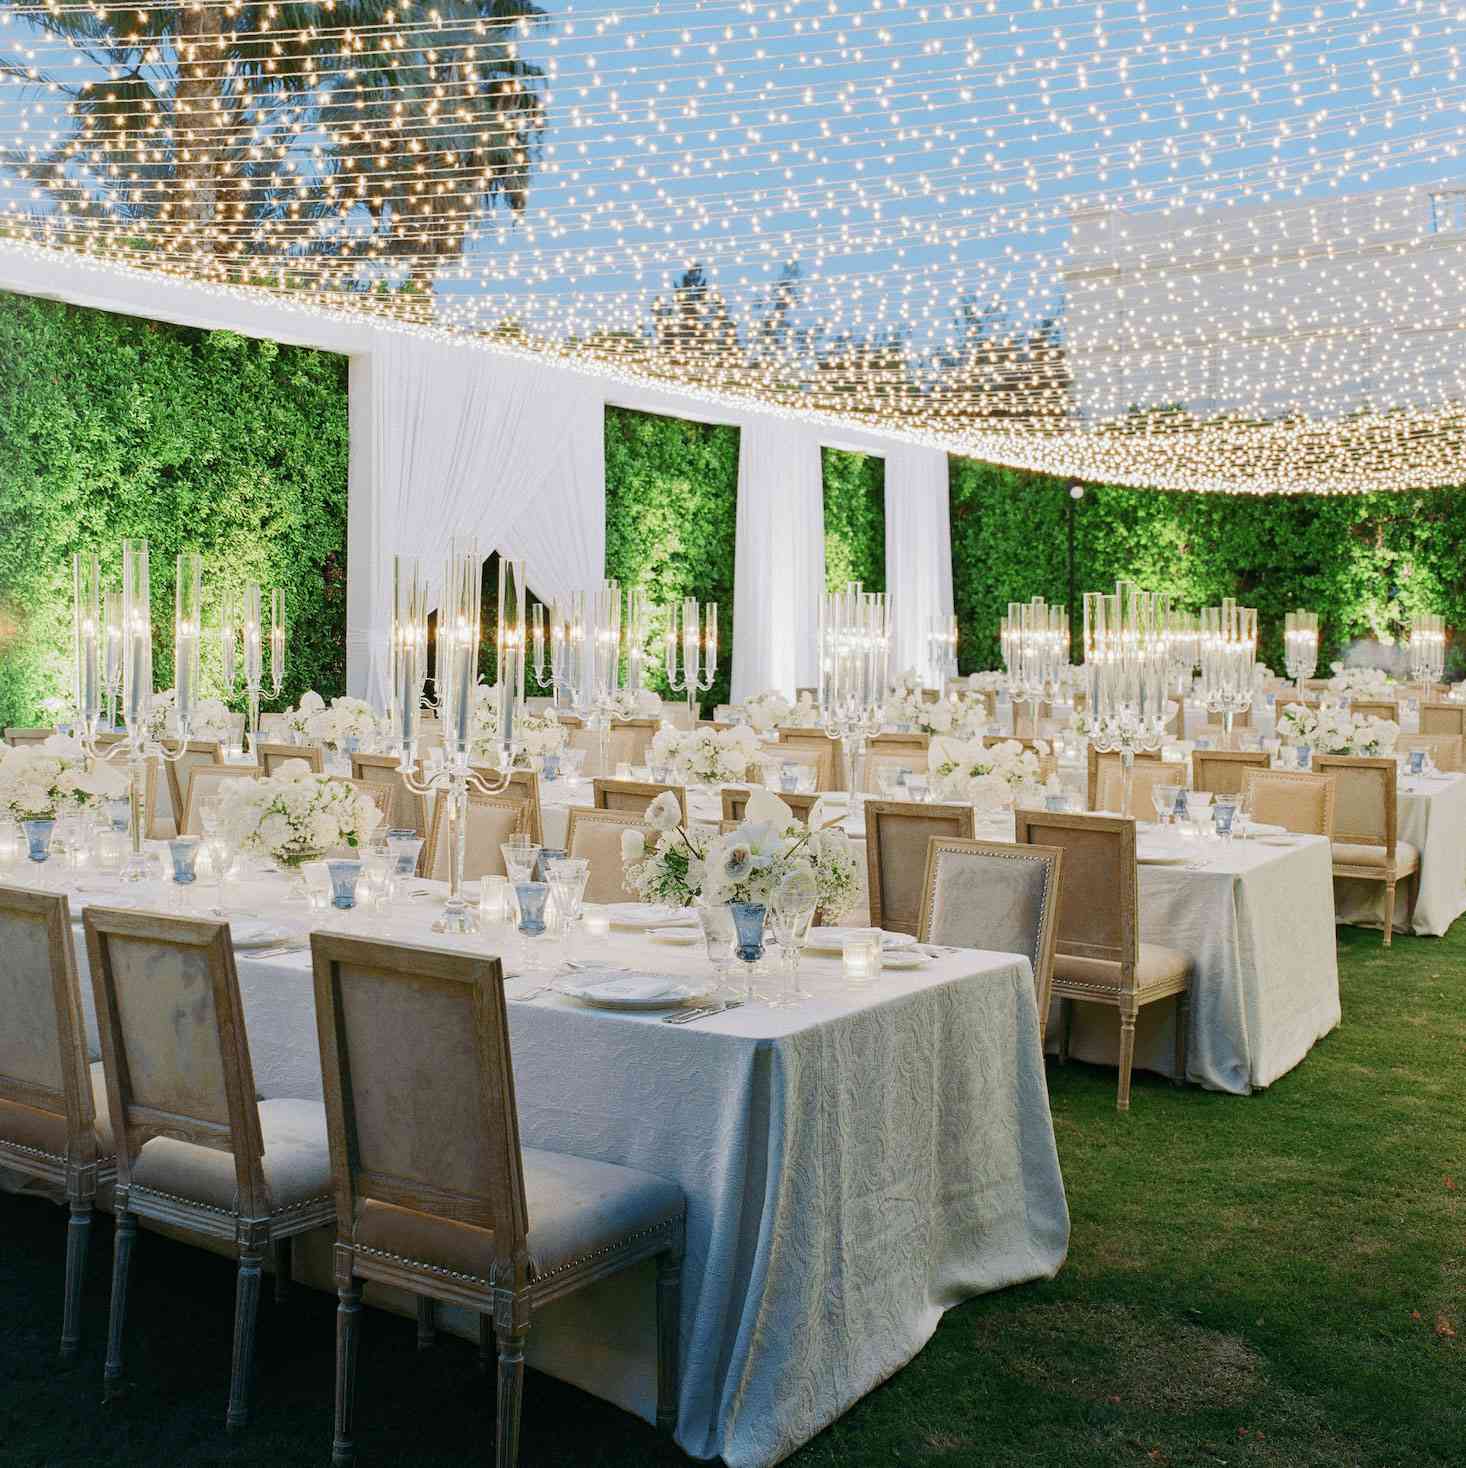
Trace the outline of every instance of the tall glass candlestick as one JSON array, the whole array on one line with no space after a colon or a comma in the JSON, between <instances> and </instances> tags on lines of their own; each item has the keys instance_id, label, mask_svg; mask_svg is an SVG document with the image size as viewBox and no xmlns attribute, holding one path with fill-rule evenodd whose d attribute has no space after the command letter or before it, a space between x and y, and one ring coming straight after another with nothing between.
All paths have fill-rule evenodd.
<instances>
[{"instance_id":1,"label":"tall glass candlestick","mask_svg":"<svg viewBox=\"0 0 1466 1468\"><path fill-rule=\"evenodd\" d=\"M250 582L244 588L244 599L242 632L244 659L244 678L248 699L248 727L250 752L258 760L258 736L260 701L263 671L261 590L258 583Z\"/></svg>"},{"instance_id":2,"label":"tall glass candlestick","mask_svg":"<svg viewBox=\"0 0 1466 1468\"><path fill-rule=\"evenodd\" d=\"M1285 666L1289 676L1296 681L1299 697L1303 698L1305 681L1314 676L1317 667L1319 640L1319 626L1317 613L1300 609L1286 613L1285 621Z\"/></svg>"},{"instance_id":3,"label":"tall glass candlestick","mask_svg":"<svg viewBox=\"0 0 1466 1468\"><path fill-rule=\"evenodd\" d=\"M390 646L389 693L394 745L402 768L411 770L417 763L421 721L421 705L425 679L428 617L426 585L421 560L414 556L395 556L394 561L394 607Z\"/></svg>"},{"instance_id":4,"label":"tall glass candlestick","mask_svg":"<svg viewBox=\"0 0 1466 1468\"><path fill-rule=\"evenodd\" d=\"M285 673L286 639L285 594L284 589L276 588L270 592L270 658L272 695L278 699L282 690Z\"/></svg>"},{"instance_id":5,"label":"tall glass candlestick","mask_svg":"<svg viewBox=\"0 0 1466 1468\"><path fill-rule=\"evenodd\" d=\"M202 556L195 552L181 552L176 561L174 664L175 707L179 743L186 744L190 738L193 712L199 689L203 599L202 576Z\"/></svg>"},{"instance_id":6,"label":"tall glass candlestick","mask_svg":"<svg viewBox=\"0 0 1466 1468\"><path fill-rule=\"evenodd\" d=\"M95 736L100 717L103 670L102 638L103 634L100 598L100 561L93 552L78 552L73 557L73 622L74 700L76 731L80 738Z\"/></svg>"},{"instance_id":7,"label":"tall glass candlestick","mask_svg":"<svg viewBox=\"0 0 1466 1468\"><path fill-rule=\"evenodd\" d=\"M497 691L500 740L513 741L516 721L522 712L525 692L526 612L525 562L501 556L499 566L496 648Z\"/></svg>"},{"instance_id":8,"label":"tall glass candlestick","mask_svg":"<svg viewBox=\"0 0 1466 1468\"><path fill-rule=\"evenodd\" d=\"M123 674L123 617L121 591L109 589L104 595L103 618L104 671L103 680L108 700L107 722L110 731L117 727L117 700L121 689Z\"/></svg>"},{"instance_id":9,"label":"tall glass candlestick","mask_svg":"<svg viewBox=\"0 0 1466 1468\"><path fill-rule=\"evenodd\" d=\"M149 546L146 540L125 539L122 544L123 649L123 720L129 732L144 728L153 691L149 558Z\"/></svg>"},{"instance_id":10,"label":"tall glass candlestick","mask_svg":"<svg viewBox=\"0 0 1466 1468\"><path fill-rule=\"evenodd\" d=\"M220 590L218 598L218 627L217 632L220 654L220 675L226 699L233 696L237 676L238 642L241 617L238 593L232 589Z\"/></svg>"},{"instance_id":11,"label":"tall glass candlestick","mask_svg":"<svg viewBox=\"0 0 1466 1468\"><path fill-rule=\"evenodd\" d=\"M701 609L696 598L685 598L681 604L681 627L678 631L678 610L675 604L669 609L667 630L665 636L665 670L669 689L674 692L685 692L692 727L696 728L699 705L698 693L709 691L716 676L718 649L718 609L716 603L706 603Z\"/></svg>"}]
</instances>

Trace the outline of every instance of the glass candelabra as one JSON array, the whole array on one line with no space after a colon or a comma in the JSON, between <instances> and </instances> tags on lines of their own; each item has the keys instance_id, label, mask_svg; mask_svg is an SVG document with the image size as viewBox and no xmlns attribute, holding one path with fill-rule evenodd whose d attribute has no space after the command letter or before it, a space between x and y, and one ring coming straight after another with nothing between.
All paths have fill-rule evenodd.
<instances>
[{"instance_id":1,"label":"glass candelabra","mask_svg":"<svg viewBox=\"0 0 1466 1468\"><path fill-rule=\"evenodd\" d=\"M1317 613L1299 609L1287 613L1285 619L1285 667L1289 677L1295 681L1299 698L1304 697L1306 680L1313 677L1317 669L1319 638L1319 626Z\"/></svg>"},{"instance_id":2,"label":"glass candelabra","mask_svg":"<svg viewBox=\"0 0 1466 1468\"><path fill-rule=\"evenodd\" d=\"M1444 674L1446 636L1444 618L1438 615L1421 613L1416 616L1412 624L1408 645L1409 669L1413 680L1428 685L1433 685L1442 681Z\"/></svg>"},{"instance_id":3,"label":"glass candelabra","mask_svg":"<svg viewBox=\"0 0 1466 1468\"><path fill-rule=\"evenodd\" d=\"M250 753L258 759L259 721L263 689L263 653L265 630L262 618L261 589L257 583L249 583L245 589L242 627L244 651L243 675L248 699L248 740ZM269 641L271 698L278 701L282 690L285 667L286 635L284 591L278 588L270 592Z\"/></svg>"},{"instance_id":4,"label":"glass candelabra","mask_svg":"<svg viewBox=\"0 0 1466 1468\"><path fill-rule=\"evenodd\" d=\"M706 603L700 608L697 599L687 598L681 604L681 630L678 632L678 612L675 605L670 608L665 641L665 672L670 692L686 694L691 726L697 726L700 693L708 692L715 680L718 654L718 608L716 603ZM679 672L679 643L681 651Z\"/></svg>"},{"instance_id":5,"label":"glass candelabra","mask_svg":"<svg viewBox=\"0 0 1466 1468\"><path fill-rule=\"evenodd\" d=\"M1238 606L1234 598L1226 598L1219 607L1205 608L1201 614L1201 668L1203 700L1209 712L1222 714L1224 733L1230 735L1236 715L1250 708L1254 695L1257 634L1257 618L1255 609Z\"/></svg>"},{"instance_id":6,"label":"glass candelabra","mask_svg":"<svg viewBox=\"0 0 1466 1468\"><path fill-rule=\"evenodd\" d=\"M1067 610L1063 605L1049 606L1041 596L1026 603L1011 603L1000 629L1001 647L1006 666L1009 694L1015 709L1025 703L1033 705L1033 728L1037 734L1040 705L1052 701L1060 691L1069 665L1070 636Z\"/></svg>"}]
</instances>

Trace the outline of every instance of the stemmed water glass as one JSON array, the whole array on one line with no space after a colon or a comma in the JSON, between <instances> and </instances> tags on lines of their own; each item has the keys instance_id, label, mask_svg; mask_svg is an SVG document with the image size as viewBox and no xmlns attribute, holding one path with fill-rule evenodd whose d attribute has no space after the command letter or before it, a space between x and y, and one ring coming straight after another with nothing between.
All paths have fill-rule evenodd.
<instances>
[{"instance_id":1,"label":"stemmed water glass","mask_svg":"<svg viewBox=\"0 0 1466 1468\"><path fill-rule=\"evenodd\" d=\"M767 999L771 1007L784 1007L797 1004L812 996L798 986L798 972L804 946L818 903L818 894L813 875L805 870L795 870L784 877L775 892L772 907L772 919L775 938L779 944L782 982Z\"/></svg>"},{"instance_id":2,"label":"stemmed water glass","mask_svg":"<svg viewBox=\"0 0 1466 1468\"><path fill-rule=\"evenodd\" d=\"M562 926L566 960L573 958L579 922L583 913L584 897L589 875L589 863L588 859L559 857L545 861L552 904Z\"/></svg>"},{"instance_id":3,"label":"stemmed water glass","mask_svg":"<svg viewBox=\"0 0 1466 1468\"><path fill-rule=\"evenodd\" d=\"M221 831L222 803L217 796L201 802L199 809L200 826L204 837L204 846L216 884L216 904L208 911L211 916L221 917L228 916L225 901L225 886L232 855L230 844Z\"/></svg>"},{"instance_id":4,"label":"stemmed water glass","mask_svg":"<svg viewBox=\"0 0 1466 1468\"><path fill-rule=\"evenodd\" d=\"M1157 825L1163 828L1171 824L1174 819L1179 786L1171 785L1154 785L1151 789L1151 796L1157 819Z\"/></svg>"},{"instance_id":5,"label":"stemmed water glass","mask_svg":"<svg viewBox=\"0 0 1466 1468\"><path fill-rule=\"evenodd\" d=\"M713 968L715 977L714 995L723 996L739 992L728 982L728 974L733 960L736 937L736 932L730 911L726 905L699 902L695 908L704 939L707 957Z\"/></svg>"}]
</instances>

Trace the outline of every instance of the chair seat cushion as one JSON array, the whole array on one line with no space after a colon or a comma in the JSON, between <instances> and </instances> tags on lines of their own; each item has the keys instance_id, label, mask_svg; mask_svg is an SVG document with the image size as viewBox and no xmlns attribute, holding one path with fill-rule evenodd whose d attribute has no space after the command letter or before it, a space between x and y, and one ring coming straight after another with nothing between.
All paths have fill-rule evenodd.
<instances>
[{"instance_id":1,"label":"chair seat cushion","mask_svg":"<svg viewBox=\"0 0 1466 1468\"><path fill-rule=\"evenodd\" d=\"M529 1225L528 1234L532 1277L540 1280L686 1214L685 1198L679 1185L637 1169L599 1162L566 1154L526 1148L522 1152ZM493 1231L367 1198L360 1206L354 1240L356 1246L432 1265L487 1282L495 1260Z\"/></svg>"},{"instance_id":2,"label":"chair seat cushion","mask_svg":"<svg viewBox=\"0 0 1466 1468\"><path fill-rule=\"evenodd\" d=\"M1335 864L1379 868L1383 872L1387 865L1386 848L1382 845L1348 843L1335 841L1332 846L1332 857ZM1419 852L1411 843L1396 839L1394 870L1397 875L1405 875L1415 870L1419 864Z\"/></svg>"},{"instance_id":3,"label":"chair seat cushion","mask_svg":"<svg viewBox=\"0 0 1466 1468\"><path fill-rule=\"evenodd\" d=\"M64 1159L67 1153L68 1127L65 1115L0 1099L0 1140L45 1153L56 1159ZM90 1068L99 1161L110 1158L114 1150L102 1064L96 1062Z\"/></svg>"},{"instance_id":4,"label":"chair seat cushion","mask_svg":"<svg viewBox=\"0 0 1466 1468\"><path fill-rule=\"evenodd\" d=\"M258 1103L264 1151L263 1172L270 1190L273 1213L278 1214L312 1200L332 1196L331 1169L324 1106L319 1102L281 1098ZM238 1200L233 1153L165 1137L156 1137L145 1143L134 1162L131 1179L134 1184L164 1194L234 1213Z\"/></svg>"},{"instance_id":5,"label":"chair seat cushion","mask_svg":"<svg viewBox=\"0 0 1466 1468\"><path fill-rule=\"evenodd\" d=\"M1183 951L1155 944L1139 943L1135 979L1139 990L1173 983L1186 977L1192 966L1191 957ZM1118 962L1072 956L1060 953L1055 955L1053 972L1055 981L1069 980L1089 985L1119 989L1122 968Z\"/></svg>"}]
</instances>

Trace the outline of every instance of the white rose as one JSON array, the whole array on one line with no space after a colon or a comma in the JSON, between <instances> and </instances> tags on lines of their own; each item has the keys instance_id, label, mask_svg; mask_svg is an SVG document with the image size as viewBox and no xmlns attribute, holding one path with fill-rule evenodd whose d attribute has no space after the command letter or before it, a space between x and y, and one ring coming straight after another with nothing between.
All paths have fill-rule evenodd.
<instances>
[{"instance_id":1,"label":"white rose","mask_svg":"<svg viewBox=\"0 0 1466 1468\"><path fill-rule=\"evenodd\" d=\"M624 863L639 862L645 858L645 839L641 830L629 829L623 832L621 839L621 856Z\"/></svg>"}]
</instances>

